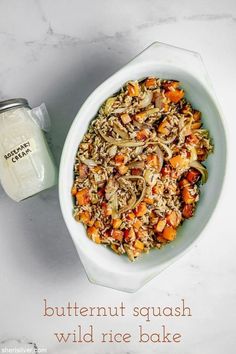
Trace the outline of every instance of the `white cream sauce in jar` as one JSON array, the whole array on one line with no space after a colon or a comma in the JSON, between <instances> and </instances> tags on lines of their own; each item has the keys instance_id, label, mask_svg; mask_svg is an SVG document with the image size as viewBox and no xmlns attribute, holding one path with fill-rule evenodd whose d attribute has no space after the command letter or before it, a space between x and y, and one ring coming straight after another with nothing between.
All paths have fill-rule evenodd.
<instances>
[{"instance_id":1,"label":"white cream sauce in jar","mask_svg":"<svg viewBox=\"0 0 236 354\"><path fill-rule=\"evenodd\" d=\"M53 158L47 143L43 132L39 126L33 118L31 110L26 99L13 99L0 102L0 179L2 186L7 194L15 201L20 201L33 195L56 184L57 177L57 173Z\"/></svg>"}]
</instances>

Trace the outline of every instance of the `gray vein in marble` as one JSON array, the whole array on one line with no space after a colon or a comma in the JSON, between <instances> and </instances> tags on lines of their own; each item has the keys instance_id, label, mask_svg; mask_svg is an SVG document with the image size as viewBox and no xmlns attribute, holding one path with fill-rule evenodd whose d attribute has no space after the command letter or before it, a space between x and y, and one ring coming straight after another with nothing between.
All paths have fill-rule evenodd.
<instances>
[{"instance_id":1,"label":"gray vein in marble","mask_svg":"<svg viewBox=\"0 0 236 354\"><path fill-rule=\"evenodd\" d=\"M83 45L96 44L109 41L120 40L126 38L130 32L131 31L125 31L117 32L113 35L107 35L103 33L98 33L97 37L92 38L89 40L82 39L82 38L56 32L52 29L51 25L49 25L45 37L40 40L25 41L24 43L25 45L30 47L36 45L40 45L40 47L44 47L49 46L57 47L69 45L77 46L78 45Z\"/></svg>"},{"instance_id":2,"label":"gray vein in marble","mask_svg":"<svg viewBox=\"0 0 236 354\"><path fill-rule=\"evenodd\" d=\"M149 28L155 26L159 25L163 25L177 22L179 20L175 17L167 17L165 18L158 18L154 20L156 21L151 21L143 23L137 26L136 27L136 28L141 29Z\"/></svg>"},{"instance_id":3,"label":"gray vein in marble","mask_svg":"<svg viewBox=\"0 0 236 354\"><path fill-rule=\"evenodd\" d=\"M16 40L15 36L11 33L4 31L0 31L0 35L3 36L4 36L11 40L16 41Z\"/></svg>"},{"instance_id":4,"label":"gray vein in marble","mask_svg":"<svg viewBox=\"0 0 236 354\"><path fill-rule=\"evenodd\" d=\"M35 5L37 8L41 16L42 21L45 23L49 23L49 22L44 12L40 2L39 0L34 0Z\"/></svg>"},{"instance_id":5,"label":"gray vein in marble","mask_svg":"<svg viewBox=\"0 0 236 354\"><path fill-rule=\"evenodd\" d=\"M57 32L53 29L51 24L45 14L39 1L35 0L35 2L40 12L41 16L43 22L47 23L48 27L47 31L43 38L29 41L22 41L27 46L32 47L36 45L41 48L49 46L56 47L71 45L76 46L81 45L98 44L98 43L124 39L128 37L131 33L131 30L121 31L117 32L112 35L108 35L104 33L98 33L97 36L90 39L89 40L79 37ZM140 30L147 29L154 27L178 22L182 19L182 20L193 21L210 21L229 20L236 21L236 19L233 15L225 13L226 14L198 14L191 16L186 16L182 18L173 16L164 18L165 17L156 18L155 21L150 21L136 25L136 29ZM2 31L0 35L8 37L8 39L14 41L18 41L15 35L8 32Z\"/></svg>"},{"instance_id":6,"label":"gray vein in marble","mask_svg":"<svg viewBox=\"0 0 236 354\"><path fill-rule=\"evenodd\" d=\"M48 28L45 37L41 40L31 41L27 41L23 43L28 46L36 44L40 44L41 48L43 46L51 45L54 47L58 47L62 45L72 45L93 44L99 43L105 41L123 39L128 35L130 31L121 31L117 32L113 35L107 35L103 33L98 33L98 36L89 40L85 40L79 37L73 36L66 34L60 33L55 31L52 26L50 21L45 14L42 5L39 0L34 0L35 3L40 13L43 22L48 24ZM52 43L51 40L52 39L56 40L56 43ZM161 19L165 22L167 20Z\"/></svg>"},{"instance_id":7,"label":"gray vein in marble","mask_svg":"<svg viewBox=\"0 0 236 354\"><path fill-rule=\"evenodd\" d=\"M38 44L42 47L50 46L57 47L69 45L78 46L76 45L81 45L98 44L98 43L111 41L123 39L128 37L131 32L130 30L124 31L119 31L112 35L108 35L104 33L98 33L96 37L92 38L89 40L82 39L82 38L61 33L54 31L49 21L48 21L44 15L44 19L48 24L48 29L46 34L44 38L40 40L23 42L27 45L32 46ZM232 15L228 14L215 14L217 15L209 14L200 14L198 15L190 16L182 18L185 20L198 21L207 21L222 20L229 19L234 21L236 20ZM168 17L166 18L159 18L154 21L143 23L136 26L137 29L146 29L161 25L164 25L174 23L180 21L180 18L174 17Z\"/></svg>"},{"instance_id":8,"label":"gray vein in marble","mask_svg":"<svg viewBox=\"0 0 236 354\"><path fill-rule=\"evenodd\" d=\"M226 14L200 14L189 16L185 16L184 18L185 20L202 21L212 21L221 20L230 19L234 21L236 20L235 16L234 18L231 14L224 13Z\"/></svg>"}]
</instances>

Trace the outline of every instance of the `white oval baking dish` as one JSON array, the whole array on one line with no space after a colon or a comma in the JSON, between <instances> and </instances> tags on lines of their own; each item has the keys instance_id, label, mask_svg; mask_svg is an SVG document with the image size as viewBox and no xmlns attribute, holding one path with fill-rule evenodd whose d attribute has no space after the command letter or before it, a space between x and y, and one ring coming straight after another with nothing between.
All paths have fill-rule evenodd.
<instances>
[{"instance_id":1,"label":"white oval baking dish","mask_svg":"<svg viewBox=\"0 0 236 354\"><path fill-rule=\"evenodd\" d=\"M123 291L134 292L159 273L187 251L199 237L213 213L221 192L226 168L226 154L227 148L225 131L218 103L212 88L201 58L198 53L155 42L136 57L130 62L100 85L87 99L76 116L66 139L61 159L59 181L59 194L62 213L65 221L88 277L91 282ZM214 153L208 158L207 165L209 172L209 178L207 184L203 186L200 199L195 216L186 222L179 228L176 240L159 250L154 250L132 263L124 256L118 256L106 247L93 243L87 236L83 226L74 220L72 213L73 202L71 196L71 188L73 181L73 166L78 146L86 131L90 122L95 116L102 103L109 97L120 89L127 81L144 78L151 75L162 78L179 80L186 93L187 98L192 103L194 107L202 112L204 125L210 131L215 147Z\"/></svg>"}]
</instances>

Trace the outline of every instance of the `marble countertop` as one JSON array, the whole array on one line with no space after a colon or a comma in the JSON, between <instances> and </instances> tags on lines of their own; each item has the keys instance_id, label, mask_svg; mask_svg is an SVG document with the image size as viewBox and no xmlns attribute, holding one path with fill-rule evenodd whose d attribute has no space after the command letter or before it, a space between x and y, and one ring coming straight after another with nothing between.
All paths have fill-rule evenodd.
<instances>
[{"instance_id":1,"label":"marble countertop","mask_svg":"<svg viewBox=\"0 0 236 354\"><path fill-rule=\"evenodd\" d=\"M144 344L137 343L123 344L81 344L63 347L57 344L53 333L64 329L73 330L78 323L78 319L45 319L42 315L43 299L47 298L50 303L61 306L70 300L89 306L116 305L123 301L128 308L134 304L141 306L176 305L183 298L192 310L192 317L187 319L166 319L166 324L183 332L183 341L178 344L145 344L145 353L159 352L165 354L172 352L184 354L220 354L224 351L230 354L235 352L236 260L235 253L236 243L234 199L236 195L235 180L235 168L232 152L236 150L236 140L232 134L236 129L236 120L234 114L236 70L236 3L232 0L218 1L212 0L198 1L180 0L172 3L162 0L131 0L127 1L101 0L96 1L66 0L49 1L43 0L0 0L0 99L25 96L33 107L45 101L52 119L52 130L49 137L51 146L58 163L67 132L80 106L94 88L151 43L157 40L196 51L202 55L229 127L229 162L225 192L217 209L199 244L174 265L170 267L135 294L127 294L93 285L88 281L69 234L63 221L59 205L57 187L18 204L12 202L0 188L0 340L25 337L48 349L48 353L59 353L62 348L65 353L139 353L144 352ZM136 320L130 317L125 321L112 319L97 320L97 326L105 329L124 330L136 326ZM149 331L160 328L161 321L157 319L148 324ZM91 323L91 319L83 317L82 324L86 327Z\"/></svg>"}]
</instances>

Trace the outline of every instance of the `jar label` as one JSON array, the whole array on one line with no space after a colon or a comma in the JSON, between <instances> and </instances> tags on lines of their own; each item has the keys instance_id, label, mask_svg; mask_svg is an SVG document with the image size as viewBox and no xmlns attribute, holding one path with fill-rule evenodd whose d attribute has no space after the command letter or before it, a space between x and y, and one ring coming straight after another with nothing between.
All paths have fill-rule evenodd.
<instances>
[{"instance_id":1,"label":"jar label","mask_svg":"<svg viewBox=\"0 0 236 354\"><path fill-rule=\"evenodd\" d=\"M14 164L18 162L32 154L36 149L36 147L34 139L31 138L26 141L16 146L4 155L4 159L10 164Z\"/></svg>"}]
</instances>

